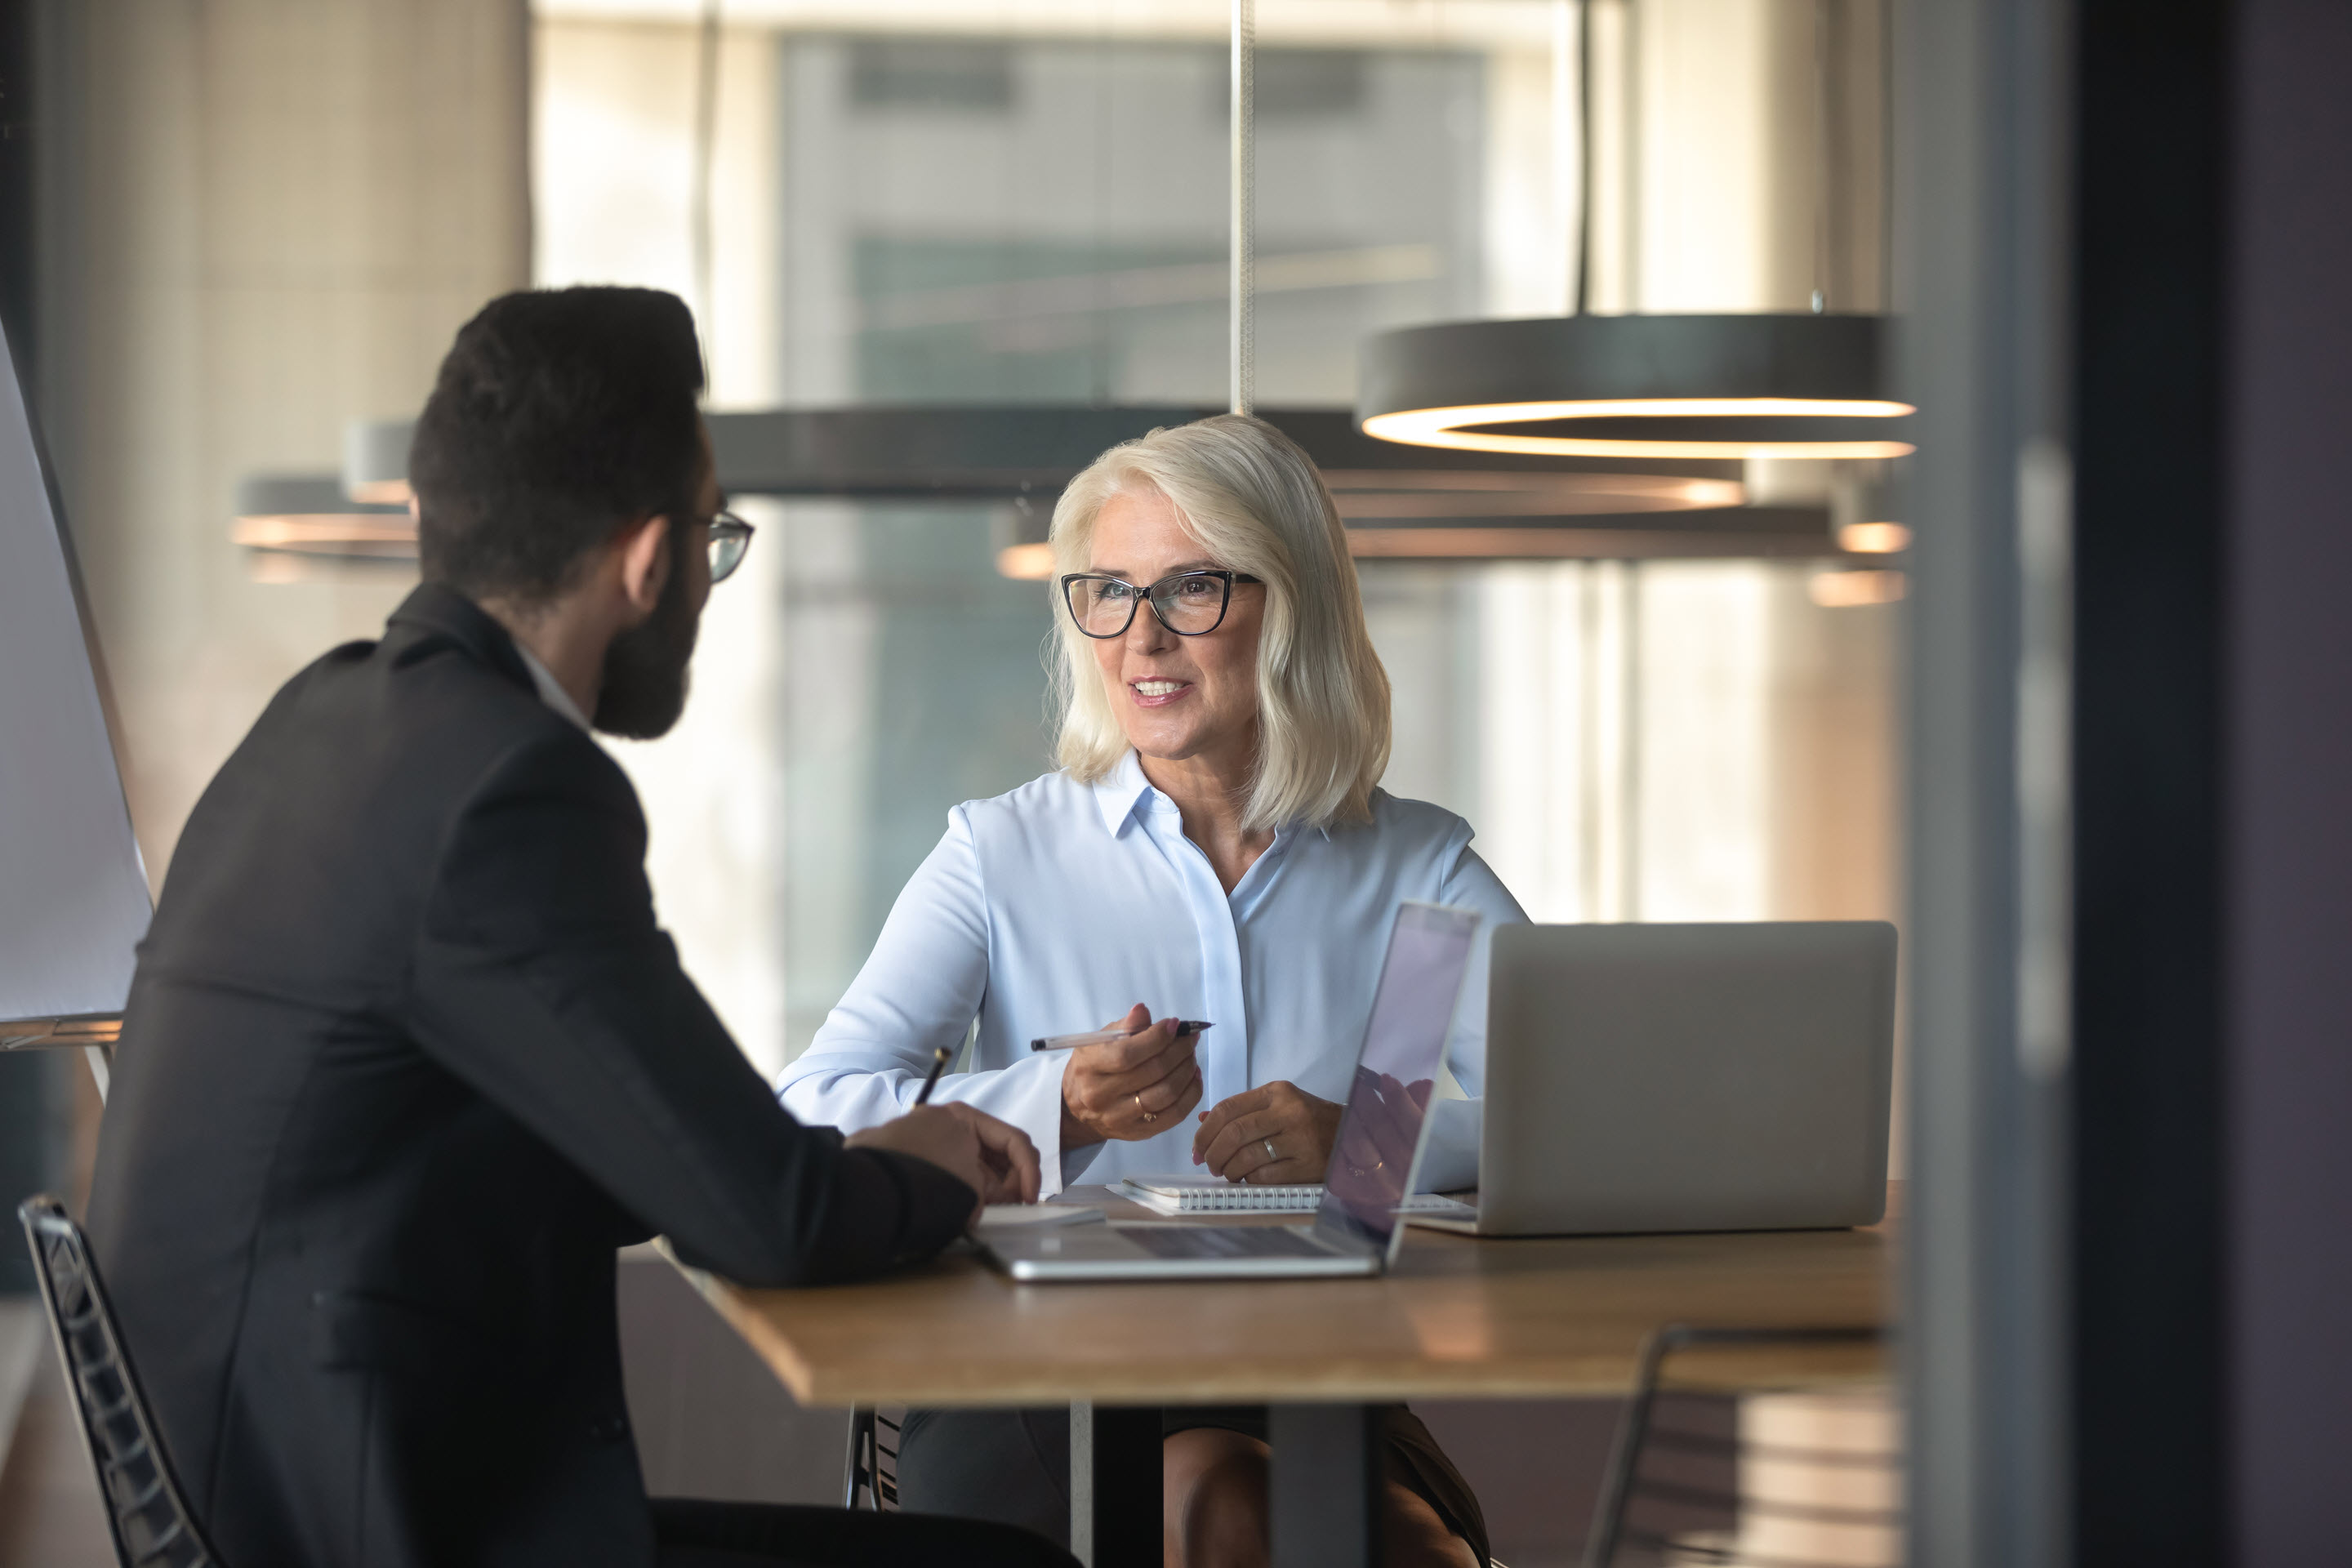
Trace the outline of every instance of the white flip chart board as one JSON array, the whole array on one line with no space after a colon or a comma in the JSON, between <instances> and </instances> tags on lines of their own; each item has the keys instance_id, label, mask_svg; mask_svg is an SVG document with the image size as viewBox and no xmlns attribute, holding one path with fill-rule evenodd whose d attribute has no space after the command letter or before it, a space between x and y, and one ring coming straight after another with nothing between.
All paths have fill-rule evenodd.
<instances>
[{"instance_id":1,"label":"white flip chart board","mask_svg":"<svg viewBox=\"0 0 2352 1568\"><path fill-rule=\"evenodd\" d=\"M116 763L61 518L44 466L12 353L0 339L0 1045L49 1033L61 1021L119 1014L125 1004L138 943L152 916L149 890Z\"/></svg>"}]
</instances>

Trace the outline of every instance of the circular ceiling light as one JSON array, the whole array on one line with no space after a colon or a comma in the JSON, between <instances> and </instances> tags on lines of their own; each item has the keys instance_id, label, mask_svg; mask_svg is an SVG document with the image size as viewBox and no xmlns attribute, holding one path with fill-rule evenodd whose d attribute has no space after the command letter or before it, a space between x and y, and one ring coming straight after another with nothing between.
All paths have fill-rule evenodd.
<instances>
[{"instance_id":1,"label":"circular ceiling light","mask_svg":"<svg viewBox=\"0 0 2352 1568\"><path fill-rule=\"evenodd\" d=\"M1898 421L1915 411L1881 393L1881 319L1873 315L1790 314L1578 316L1443 323L1387 331L1366 344L1357 416L1364 433L1389 441L1445 448L1559 457L1885 458L1911 453Z\"/></svg>"}]
</instances>

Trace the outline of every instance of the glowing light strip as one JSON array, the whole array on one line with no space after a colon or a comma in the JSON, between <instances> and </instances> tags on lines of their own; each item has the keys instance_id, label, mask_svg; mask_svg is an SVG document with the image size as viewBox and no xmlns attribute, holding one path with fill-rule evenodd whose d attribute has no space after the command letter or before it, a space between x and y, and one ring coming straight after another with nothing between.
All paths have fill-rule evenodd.
<instances>
[{"instance_id":1,"label":"glowing light strip","mask_svg":"<svg viewBox=\"0 0 2352 1568\"><path fill-rule=\"evenodd\" d=\"M1915 446L1899 440L1688 440L1525 436L1467 430L1464 426L1587 418L1677 417L1898 417L1916 412L1911 405L1893 401L1766 398L1678 398L1523 402L1404 410L1370 416L1361 423L1365 434L1393 442L1451 449L1544 456L1724 458L1774 457L1824 458L1885 458L1910 455Z\"/></svg>"},{"instance_id":2,"label":"glowing light strip","mask_svg":"<svg viewBox=\"0 0 2352 1568\"><path fill-rule=\"evenodd\" d=\"M1707 531L1674 529L1496 528L1351 528L1347 531L1350 553L1358 558L1572 559L1667 559L1756 558L1790 552L1755 548L1759 539L1777 540L1787 537L1736 531Z\"/></svg>"},{"instance_id":3,"label":"glowing light strip","mask_svg":"<svg viewBox=\"0 0 2352 1568\"><path fill-rule=\"evenodd\" d=\"M373 514L263 514L236 517L230 531L231 542L242 546L263 549L332 546L362 547L376 545L415 547L415 526L408 519Z\"/></svg>"},{"instance_id":4,"label":"glowing light strip","mask_svg":"<svg viewBox=\"0 0 2352 1568\"><path fill-rule=\"evenodd\" d=\"M1047 581L1053 576L1054 559L1051 543L1034 542L1008 545L999 550L995 559L999 574L1009 579L1026 581Z\"/></svg>"},{"instance_id":5,"label":"glowing light strip","mask_svg":"<svg viewBox=\"0 0 2352 1568\"><path fill-rule=\"evenodd\" d=\"M1890 521L1862 521L1843 525L1838 531L1838 541L1841 548L1852 553L1898 553L1909 548L1912 538L1911 530L1900 523Z\"/></svg>"},{"instance_id":6,"label":"glowing light strip","mask_svg":"<svg viewBox=\"0 0 2352 1568\"><path fill-rule=\"evenodd\" d=\"M1860 570L1817 574L1809 583L1809 595L1815 605L1827 608L1843 608L1894 603L1905 598L1906 591L1906 574L1892 570Z\"/></svg>"}]
</instances>

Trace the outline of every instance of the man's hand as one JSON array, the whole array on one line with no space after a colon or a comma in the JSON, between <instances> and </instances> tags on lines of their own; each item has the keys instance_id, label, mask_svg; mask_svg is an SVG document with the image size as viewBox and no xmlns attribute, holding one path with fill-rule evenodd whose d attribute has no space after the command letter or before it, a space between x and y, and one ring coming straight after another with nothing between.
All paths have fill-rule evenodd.
<instances>
[{"instance_id":1,"label":"man's hand","mask_svg":"<svg viewBox=\"0 0 2352 1568\"><path fill-rule=\"evenodd\" d=\"M1201 1117L1193 1145L1193 1160L1231 1181L1262 1184L1321 1182L1324 1178L1342 1108L1308 1094L1288 1081L1276 1081L1229 1098Z\"/></svg>"},{"instance_id":2,"label":"man's hand","mask_svg":"<svg viewBox=\"0 0 2352 1568\"><path fill-rule=\"evenodd\" d=\"M1202 1088L1193 1055L1199 1036L1176 1038L1172 1033L1179 1020L1172 1016L1153 1024L1149 1010L1139 1005L1124 1018L1105 1026L1129 1030L1128 1039L1072 1049L1062 1083L1064 1149L1085 1147L1111 1139L1139 1142L1165 1131L1197 1105Z\"/></svg>"},{"instance_id":3,"label":"man's hand","mask_svg":"<svg viewBox=\"0 0 2352 1568\"><path fill-rule=\"evenodd\" d=\"M1040 1158L1033 1142L1024 1131L968 1105L953 1102L918 1107L898 1120L847 1136L846 1146L877 1148L924 1159L971 1185L980 1196L972 1218L978 1219L980 1208L993 1203L1032 1203L1040 1191Z\"/></svg>"}]
</instances>

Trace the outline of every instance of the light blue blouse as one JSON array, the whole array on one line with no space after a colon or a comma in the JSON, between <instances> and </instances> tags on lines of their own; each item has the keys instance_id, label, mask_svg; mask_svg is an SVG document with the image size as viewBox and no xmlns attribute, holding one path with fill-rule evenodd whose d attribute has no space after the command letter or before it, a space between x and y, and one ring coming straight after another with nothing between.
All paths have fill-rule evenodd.
<instances>
[{"instance_id":1,"label":"light blue blouse","mask_svg":"<svg viewBox=\"0 0 2352 1568\"><path fill-rule=\"evenodd\" d=\"M1468 824L1440 807L1374 792L1370 826L1281 830L1228 897L1202 850L1184 836L1177 805L1150 784L1132 753L1092 787L1057 773L950 812L946 835L903 889L866 965L803 1053L778 1077L779 1099L798 1120L856 1131L897 1117L910 1106L937 1046L957 1050L977 1017L973 1070L944 1077L933 1099L964 1100L1026 1131L1043 1154L1045 1190L1139 1173L1191 1172L1191 1117L1150 1139L1061 1150L1061 1082L1068 1054L1031 1052L1032 1037L1097 1028L1139 1002L1153 1011L1213 1021L1198 1049L1205 1110L1245 1089L1281 1079L1336 1102L1350 1083L1398 902L1412 899L1470 907L1486 917L1446 1055L1467 1100L1440 1100L1424 1171L1425 1189L1475 1183L1486 998L1486 930L1527 917L1476 853Z\"/></svg>"}]
</instances>

